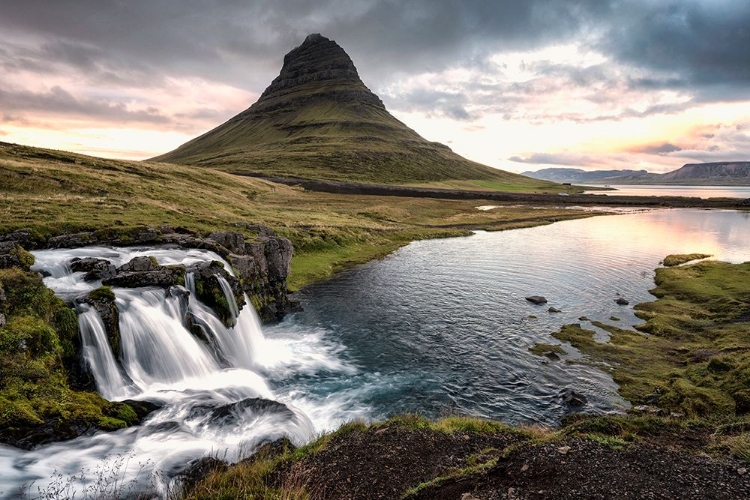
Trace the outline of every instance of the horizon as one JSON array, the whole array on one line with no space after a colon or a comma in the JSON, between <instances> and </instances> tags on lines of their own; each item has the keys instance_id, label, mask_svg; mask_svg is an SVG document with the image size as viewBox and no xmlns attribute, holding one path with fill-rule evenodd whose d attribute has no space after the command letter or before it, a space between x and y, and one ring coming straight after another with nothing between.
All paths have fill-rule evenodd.
<instances>
[{"instance_id":1,"label":"horizon","mask_svg":"<svg viewBox=\"0 0 750 500\"><path fill-rule=\"evenodd\" d=\"M659 2L647 0L600 2L589 0L511 2L478 2L468 6L449 0L408 2L400 8L386 1L342 5L337 2L251 4L231 7L202 4L131 2L126 5L80 2L68 6L31 0L16 6L3 1L0 60L6 76L0 84L0 141L121 159L145 159L170 151L248 108L278 74L285 55L313 32L336 41L351 57L365 85L378 95L392 114L428 140L442 142L466 158L511 172L535 171L546 168L625 169L664 173L688 163L750 161L750 54L744 49L750 42L750 5L736 0Z\"/></svg>"}]
</instances>

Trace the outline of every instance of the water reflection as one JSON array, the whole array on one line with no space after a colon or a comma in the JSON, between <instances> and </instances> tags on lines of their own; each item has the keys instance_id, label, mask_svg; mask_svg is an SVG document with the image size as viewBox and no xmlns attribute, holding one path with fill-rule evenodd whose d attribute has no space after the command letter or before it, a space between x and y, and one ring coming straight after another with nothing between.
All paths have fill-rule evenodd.
<instances>
[{"instance_id":1,"label":"water reflection","mask_svg":"<svg viewBox=\"0 0 750 500\"><path fill-rule=\"evenodd\" d=\"M611 185L616 191L603 192L599 190L589 191L586 193L596 194L634 196L678 196L703 198L722 197L746 199L750 198L750 186L685 186L663 185Z\"/></svg>"},{"instance_id":2,"label":"water reflection","mask_svg":"<svg viewBox=\"0 0 750 500\"><path fill-rule=\"evenodd\" d=\"M370 408L375 419L394 413L408 411L437 415L454 411L515 422L537 422L555 424L568 411L559 400L560 389L570 386L590 399L585 411L609 411L626 407L608 376L596 368L547 360L531 354L527 349L538 342L557 343L550 335L566 323L579 322L581 316L624 327L639 323L632 310L632 304L652 300L653 270L668 253L709 253L734 263L750 259L750 234L747 213L676 209L569 221L541 227L495 233L480 232L467 238L415 242L382 260L353 269L327 282L312 286L301 292L306 311L267 331L316 327L347 348L342 354L359 371L355 377L332 376L324 381L297 379L283 382L281 391L319 391L322 382L327 390L349 391ZM537 307L523 299L533 294L546 295L550 304ZM631 306L618 306L614 300L621 296L629 299ZM561 309L562 313L548 313L549 305Z\"/></svg>"}]
</instances>

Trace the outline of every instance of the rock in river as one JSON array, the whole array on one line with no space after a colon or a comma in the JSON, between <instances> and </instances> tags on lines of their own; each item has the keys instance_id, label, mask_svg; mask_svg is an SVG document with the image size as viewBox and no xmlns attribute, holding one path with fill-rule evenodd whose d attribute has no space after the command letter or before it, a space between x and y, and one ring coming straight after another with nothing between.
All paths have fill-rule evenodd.
<instances>
[{"instance_id":1,"label":"rock in river","mask_svg":"<svg viewBox=\"0 0 750 500\"><path fill-rule=\"evenodd\" d=\"M544 297L535 295L533 296L526 297L526 300L535 304L540 305L547 303L547 299Z\"/></svg>"}]
</instances>

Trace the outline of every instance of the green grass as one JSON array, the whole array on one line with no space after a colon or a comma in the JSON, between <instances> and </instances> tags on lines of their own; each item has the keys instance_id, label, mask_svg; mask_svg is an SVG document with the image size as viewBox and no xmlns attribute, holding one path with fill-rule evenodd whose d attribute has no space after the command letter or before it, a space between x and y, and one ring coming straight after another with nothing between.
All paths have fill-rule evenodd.
<instances>
[{"instance_id":1,"label":"green grass","mask_svg":"<svg viewBox=\"0 0 750 500\"><path fill-rule=\"evenodd\" d=\"M670 411L701 417L728 417L750 413L750 267L750 263L736 264L706 261L687 266L657 269L655 281L658 286L651 291L659 300L635 306L637 313L646 322L637 327L639 331L623 329L597 322L591 324L610 332L610 340L604 344L593 340L594 332L575 325L567 325L552 336L574 346L588 356L582 361L592 363L610 371L623 397L635 404L655 404Z\"/></svg>"},{"instance_id":2,"label":"green grass","mask_svg":"<svg viewBox=\"0 0 750 500\"><path fill-rule=\"evenodd\" d=\"M692 261L704 259L711 257L712 255L708 254L696 253L690 254L672 254L667 256L663 261L664 266L668 267L672 267L681 265Z\"/></svg>"},{"instance_id":3,"label":"green grass","mask_svg":"<svg viewBox=\"0 0 750 500\"><path fill-rule=\"evenodd\" d=\"M68 383L68 371L78 361L75 345L77 338L77 319L75 313L70 309L45 286L38 274L18 268L0 269L0 285L5 291L7 301L2 303L2 311L7 317L7 324L0 329L0 433L11 438L23 437L28 432L50 421L60 437L73 437L70 429L74 426L89 426L107 430L120 429L136 422L138 418L129 406L119 403L110 403L95 393L71 390Z\"/></svg>"},{"instance_id":4,"label":"green grass","mask_svg":"<svg viewBox=\"0 0 750 500\"><path fill-rule=\"evenodd\" d=\"M295 247L290 283L295 288L329 276L337 269L384 255L415 239L463 235L472 229L496 230L526 227L592 215L572 210L507 206L484 212L475 207L487 203L480 200L450 200L329 194L312 192L213 170L171 164L112 160L15 145L0 144L0 234L19 229L31 229L38 242L66 232L94 231L98 234L127 236L147 226L158 228L165 225L204 234L222 230L241 231L251 240L258 235L252 230L236 226L236 222L265 225L291 240Z\"/></svg>"}]
</instances>

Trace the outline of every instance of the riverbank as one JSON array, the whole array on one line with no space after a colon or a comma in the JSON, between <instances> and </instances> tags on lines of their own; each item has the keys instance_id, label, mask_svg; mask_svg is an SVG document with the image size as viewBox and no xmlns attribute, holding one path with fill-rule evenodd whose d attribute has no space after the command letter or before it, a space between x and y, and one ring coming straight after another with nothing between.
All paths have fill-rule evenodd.
<instances>
[{"instance_id":1,"label":"riverbank","mask_svg":"<svg viewBox=\"0 0 750 500\"><path fill-rule=\"evenodd\" d=\"M288 283L291 290L328 277L341 268L381 257L414 240L465 235L475 229L499 230L545 224L594 215L560 206L536 207L505 203L490 211L477 210L482 200L463 200L322 193L207 169L160 163L111 160L70 153L2 143L0 147L0 210L4 214L0 223L0 234L27 229L35 246L44 247L50 238L66 234L105 232L114 237L140 232L147 228L190 233L203 236L222 231L240 232L247 241L255 241L266 227L291 241L295 249Z\"/></svg>"},{"instance_id":2,"label":"riverbank","mask_svg":"<svg viewBox=\"0 0 750 500\"><path fill-rule=\"evenodd\" d=\"M748 367L750 320L746 306L750 304L749 265L708 262L657 270L655 294L659 300L635 306L646 322L640 329L648 334L605 327L612 335L607 343L593 341L593 332L572 325L553 335L579 348L586 356L572 361L610 368L623 396L635 404L645 403L627 415L591 416L572 414L558 429L512 428L499 423L458 417L434 421L408 416L370 425L352 423L299 450L281 447L264 447L260 455L230 467L216 463L201 470L209 475L196 482L185 498L335 498L541 498L741 498L750 495L750 433L744 397Z\"/></svg>"}]
</instances>

